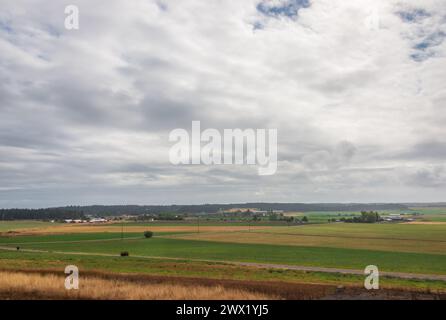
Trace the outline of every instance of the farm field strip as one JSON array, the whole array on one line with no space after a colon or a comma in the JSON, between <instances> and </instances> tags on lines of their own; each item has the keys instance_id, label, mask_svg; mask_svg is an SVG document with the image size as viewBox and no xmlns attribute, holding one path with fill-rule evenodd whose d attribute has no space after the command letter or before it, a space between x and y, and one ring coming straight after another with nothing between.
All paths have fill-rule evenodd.
<instances>
[{"instance_id":1,"label":"farm field strip","mask_svg":"<svg viewBox=\"0 0 446 320\"><path fill-rule=\"evenodd\" d=\"M408 222L403 223L403 224L414 225L446 225L446 217L436 218L437 217L433 217L425 220Z\"/></svg>"},{"instance_id":2,"label":"farm field strip","mask_svg":"<svg viewBox=\"0 0 446 320\"><path fill-rule=\"evenodd\" d=\"M147 277L151 279L174 282L182 279L194 284L203 282L215 284L216 279L226 279L234 283L246 285L246 281L256 283L260 282L266 284L277 283L279 292L283 292L283 286L289 284L321 284L350 286L363 288L364 274L358 275L290 270L254 267L211 262L199 262L187 260L157 259L143 259L130 256L125 258L115 256L111 257L78 255L69 255L49 253L40 253L18 252L11 250L0 250L0 270L11 271L63 273L65 266L71 264L77 265L83 274L100 275L107 273L113 275L119 274L136 278ZM380 284L381 289L390 289L394 288L414 290L424 292L446 293L446 281L395 278L391 277L382 277Z\"/></svg>"},{"instance_id":3,"label":"farm field strip","mask_svg":"<svg viewBox=\"0 0 446 320\"><path fill-rule=\"evenodd\" d=\"M352 248L410 252L424 252L442 254L446 253L446 245L444 241L440 240L433 244L434 239L425 239L419 240L407 238L403 239L394 238L360 237L356 235L344 235L340 233L336 235L326 235L306 233L288 233L282 232L283 227L278 227L268 230L252 230L246 233L246 230L218 232L203 231L199 233L190 226L188 232L177 232L171 233L167 232L155 233L155 237L168 237L180 239L184 239L214 241L234 243L252 243L297 246L310 246L343 247ZM47 235L40 234L35 236L22 236L4 237L0 238L0 243L8 243L18 245L46 243L77 243L83 241L95 242L120 240L122 236L127 239L136 239L143 238L136 233L132 233L126 232L122 234L117 232L113 233L98 233L62 234L58 233ZM309 226L298 226L284 229L300 231L307 229L305 228L315 229L315 227ZM424 243L424 241L429 241L433 243Z\"/></svg>"},{"instance_id":4,"label":"farm field strip","mask_svg":"<svg viewBox=\"0 0 446 320\"><path fill-rule=\"evenodd\" d=\"M446 242L446 226L441 225L415 225L399 224L394 226L392 230L388 231L388 225L377 225L372 228L364 228L361 226L355 225L359 230L354 230L345 226L341 226L335 229L325 227L325 225L320 225L316 226L312 225L287 227L278 229L252 230L253 233L267 233L308 236L336 237L351 238L395 240L416 240L438 242L436 241Z\"/></svg>"},{"instance_id":5,"label":"farm field strip","mask_svg":"<svg viewBox=\"0 0 446 320\"><path fill-rule=\"evenodd\" d=\"M217 263L260 268L290 270L301 271L344 274L357 275L362 275L364 274L363 270L317 267L293 265L260 263L233 261L227 261L199 259L187 259L188 261L199 262L208 262ZM381 276L387 277L407 279L431 280L436 281L446 281L446 275L421 274L398 272L380 272ZM104 257L120 257L116 254L97 253L85 252L51 251L51 253L67 255L80 255ZM132 258L147 259L151 259L172 260L183 261L186 259L182 258L155 256L149 256L133 255ZM50 253L50 251L45 250L27 249L22 249L23 252L36 253ZM0 250L14 251L14 248L0 246Z\"/></svg>"},{"instance_id":6,"label":"farm field strip","mask_svg":"<svg viewBox=\"0 0 446 320\"><path fill-rule=\"evenodd\" d=\"M34 229L38 229L47 227L52 226L54 226L54 223L38 221L26 220L22 220L24 221L0 221L0 232L12 231L16 231Z\"/></svg>"},{"instance_id":7,"label":"farm field strip","mask_svg":"<svg viewBox=\"0 0 446 320\"><path fill-rule=\"evenodd\" d=\"M252 233L274 234L295 236L331 237L336 238L357 239L380 240L422 241L431 242L446 242L446 225L431 225L385 224L327 224L313 225L286 226L263 228L247 227L243 229L233 230L229 231L243 233L247 232ZM211 233L218 234L222 234L230 230L212 231L200 230L200 234L207 234ZM197 229L191 228L190 234L198 234Z\"/></svg>"},{"instance_id":8,"label":"farm field strip","mask_svg":"<svg viewBox=\"0 0 446 320\"><path fill-rule=\"evenodd\" d=\"M292 233L329 236L342 236L363 237L392 238L396 239L401 238L422 240L426 239L431 240L437 240L446 241L446 225L429 225L407 224L364 224L342 223L336 223L332 224L308 225L277 228L260 231L279 233Z\"/></svg>"},{"instance_id":9,"label":"farm field strip","mask_svg":"<svg viewBox=\"0 0 446 320\"><path fill-rule=\"evenodd\" d=\"M403 252L428 253L446 255L446 242L437 242L418 240L380 239L375 238L343 237L333 236L288 234L276 233L246 232L237 232L236 234L232 233L195 233L167 236L164 237L169 238L230 243L260 244L281 245L293 247L303 246L308 247L350 248L355 249L365 249L386 251L393 252Z\"/></svg>"},{"instance_id":10,"label":"farm field strip","mask_svg":"<svg viewBox=\"0 0 446 320\"><path fill-rule=\"evenodd\" d=\"M12 271L0 271L0 298L5 299L29 297L33 299L99 299L104 300L113 299L145 299L235 299L246 300L253 299L257 300L262 299L277 299L281 298L272 294L259 293L241 288L226 288L219 284L216 284L212 286L194 285L182 283L153 283L129 281L124 277L115 276L112 278L93 276L84 276L82 282L82 290L66 290L58 284L64 281L64 275L50 273L31 273Z\"/></svg>"},{"instance_id":11,"label":"farm field strip","mask_svg":"<svg viewBox=\"0 0 446 320\"><path fill-rule=\"evenodd\" d=\"M322 237L327 238L337 238L354 239L377 240L394 240L409 241L442 242L446 242L446 240L430 239L405 238L395 237L380 237L362 236L356 235L358 236L344 235L326 235L322 234L302 233L291 233L279 232L257 231L253 231L250 233L267 234L275 234L297 236Z\"/></svg>"},{"instance_id":12,"label":"farm field strip","mask_svg":"<svg viewBox=\"0 0 446 320\"><path fill-rule=\"evenodd\" d=\"M106 225L62 225L60 226L55 226L42 228L34 230L30 230L30 233L35 234L51 234L84 233L101 233L110 232L114 233L119 232L118 226ZM199 227L188 225L186 226L124 226L125 232L139 232L141 233L148 230L155 232L190 232L197 231ZM248 230L248 226L224 226L200 226L199 228L200 232L218 232L225 231L223 232L235 231ZM257 230L271 228L275 228L268 226L253 226L251 230Z\"/></svg>"},{"instance_id":13,"label":"farm field strip","mask_svg":"<svg viewBox=\"0 0 446 320\"><path fill-rule=\"evenodd\" d=\"M129 251L131 256L138 256L165 257L187 259L196 259L214 261L229 261L308 266L349 269L361 269L370 264L378 265L382 271L397 271L395 272L446 274L446 255L442 254L413 253L340 248L335 248L308 246L298 246L263 244L231 243L176 239L158 237L150 239L142 239L115 241L64 243L25 244L20 246L20 250L24 249L43 250L50 252L72 252L108 254L116 255L122 251ZM2 246L15 249L12 244L3 243Z\"/></svg>"},{"instance_id":14,"label":"farm field strip","mask_svg":"<svg viewBox=\"0 0 446 320\"><path fill-rule=\"evenodd\" d=\"M13 245L20 245L41 244L48 244L69 243L77 243L94 242L115 241L119 241L123 239L119 238L107 238L105 239L96 239L76 240L68 240L48 241L44 241L38 242L40 241L32 242L34 241L22 242L10 242L4 244ZM133 240L142 239L142 237L141 236L135 237L130 237L128 236L124 238L127 240Z\"/></svg>"},{"instance_id":15,"label":"farm field strip","mask_svg":"<svg viewBox=\"0 0 446 320\"><path fill-rule=\"evenodd\" d=\"M441 225L373 224L334 224L312 224L293 226L229 226L225 225L211 226L164 226L88 225L54 225L42 228L30 234L26 232L4 233L0 236L1 256L7 252L11 256L17 256L18 261L27 254L45 256L57 254L72 258L90 257L94 259L116 259L116 263L128 261L127 257L120 257L120 252L127 251L132 258L147 261L170 261L174 269L163 271L168 273L176 272L175 263L218 263L222 265L277 270L289 270L289 272L319 272L328 274L345 273L356 277L362 275L364 267L371 264L378 266L382 274L404 277L408 274L411 279L426 279L446 281L446 227ZM154 238L145 239L142 232L147 230L154 231ZM47 233L49 229L58 229L53 233Z\"/></svg>"},{"instance_id":16,"label":"farm field strip","mask_svg":"<svg viewBox=\"0 0 446 320\"><path fill-rule=\"evenodd\" d=\"M127 238L142 238L142 233L91 233L69 234L47 234L45 235L41 234L35 235L25 234L16 235L12 236L0 236L0 244L19 244L46 243L73 242L96 241L116 239Z\"/></svg>"},{"instance_id":17,"label":"farm field strip","mask_svg":"<svg viewBox=\"0 0 446 320\"><path fill-rule=\"evenodd\" d=\"M111 233L106 232L102 233L83 233L75 234L77 233L62 234L58 233L52 234L40 234L36 235L30 234L23 234L11 236L0 236L0 245L20 245L43 244L77 243L111 241L132 240L144 239L144 236L140 233L131 232L117 233L119 232ZM181 234L187 234L187 232L158 232L152 236L157 237Z\"/></svg>"}]
</instances>

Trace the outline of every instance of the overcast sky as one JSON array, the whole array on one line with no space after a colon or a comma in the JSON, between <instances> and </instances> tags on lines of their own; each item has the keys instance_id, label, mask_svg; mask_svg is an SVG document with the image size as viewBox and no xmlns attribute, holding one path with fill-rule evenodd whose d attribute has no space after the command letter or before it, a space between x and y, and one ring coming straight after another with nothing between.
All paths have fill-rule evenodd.
<instances>
[{"instance_id":1,"label":"overcast sky","mask_svg":"<svg viewBox=\"0 0 446 320\"><path fill-rule=\"evenodd\" d=\"M444 0L395 1L391 0L242 0L90 0L50 1L0 0L0 207L41 207L74 204L171 204L238 202L358 202L445 201L446 189L446 4ZM176 128L190 129L192 120L200 120L202 128L278 128L278 169L274 176L258 176L256 166L174 166L169 161L169 132ZM65 5L76 4L80 11L80 30L65 30Z\"/></svg>"}]
</instances>

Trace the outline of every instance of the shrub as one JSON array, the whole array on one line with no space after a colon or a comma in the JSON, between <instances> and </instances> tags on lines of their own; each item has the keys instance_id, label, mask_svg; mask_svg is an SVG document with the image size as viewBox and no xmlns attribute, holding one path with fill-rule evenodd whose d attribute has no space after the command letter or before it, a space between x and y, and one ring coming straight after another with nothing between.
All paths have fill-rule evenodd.
<instances>
[{"instance_id":1,"label":"shrub","mask_svg":"<svg viewBox=\"0 0 446 320\"><path fill-rule=\"evenodd\" d=\"M153 236L153 232L151 231L144 231L144 237L147 238L151 238Z\"/></svg>"}]
</instances>

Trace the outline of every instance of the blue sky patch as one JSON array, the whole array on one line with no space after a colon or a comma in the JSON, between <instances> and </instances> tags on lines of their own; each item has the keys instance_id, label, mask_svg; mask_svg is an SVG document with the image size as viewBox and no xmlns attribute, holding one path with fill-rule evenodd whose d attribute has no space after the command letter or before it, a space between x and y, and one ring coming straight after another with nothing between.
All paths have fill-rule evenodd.
<instances>
[{"instance_id":1,"label":"blue sky patch","mask_svg":"<svg viewBox=\"0 0 446 320\"><path fill-rule=\"evenodd\" d=\"M422 41L415 45L414 49L423 50L427 49L427 48L436 46L441 45L444 40L446 36L445 32L440 31L435 33L434 33L423 39Z\"/></svg>"},{"instance_id":2,"label":"blue sky patch","mask_svg":"<svg viewBox=\"0 0 446 320\"><path fill-rule=\"evenodd\" d=\"M432 15L425 10L423 9L413 9L415 10L405 11L401 11L397 12L397 14L403 21L408 23L417 22L423 19L431 16Z\"/></svg>"},{"instance_id":3,"label":"blue sky patch","mask_svg":"<svg viewBox=\"0 0 446 320\"><path fill-rule=\"evenodd\" d=\"M423 52L417 52L410 55L410 58L415 61L417 62L421 62L426 60L434 56L434 53L430 52L429 53L425 52L421 51Z\"/></svg>"},{"instance_id":4,"label":"blue sky patch","mask_svg":"<svg viewBox=\"0 0 446 320\"><path fill-rule=\"evenodd\" d=\"M296 17L300 9L304 8L308 8L310 5L310 0L284 0L279 3L275 2L268 1L264 1L260 3L256 7L258 11L266 16L273 17L285 16L291 18Z\"/></svg>"},{"instance_id":5,"label":"blue sky patch","mask_svg":"<svg viewBox=\"0 0 446 320\"><path fill-rule=\"evenodd\" d=\"M416 29L412 31L413 36L409 36L409 39L413 42L412 47L413 50L409 57L415 61L420 62L424 61L436 55L435 48L436 47L442 44L446 37L446 33L440 30L436 27L430 27L422 23L422 20L434 17L431 13L422 8L407 10L395 12L401 19L403 23L411 24Z\"/></svg>"},{"instance_id":6,"label":"blue sky patch","mask_svg":"<svg viewBox=\"0 0 446 320\"><path fill-rule=\"evenodd\" d=\"M0 30L3 30L7 32L8 33L12 33L13 31L13 30L10 23L9 23L5 21L0 20Z\"/></svg>"},{"instance_id":7,"label":"blue sky patch","mask_svg":"<svg viewBox=\"0 0 446 320\"><path fill-rule=\"evenodd\" d=\"M435 54L430 49L434 47L438 46L442 44L446 37L446 33L441 31L433 33L426 37L416 44L413 48L416 52L411 55L412 59L419 62L427 59L433 56Z\"/></svg>"}]
</instances>

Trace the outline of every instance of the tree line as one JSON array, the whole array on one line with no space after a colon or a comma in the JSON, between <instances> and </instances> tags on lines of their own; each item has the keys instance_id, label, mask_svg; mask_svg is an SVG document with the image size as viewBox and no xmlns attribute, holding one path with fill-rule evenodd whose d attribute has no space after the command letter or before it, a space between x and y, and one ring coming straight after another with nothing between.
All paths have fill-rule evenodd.
<instances>
[{"instance_id":1,"label":"tree line","mask_svg":"<svg viewBox=\"0 0 446 320\"><path fill-rule=\"evenodd\" d=\"M0 220L54 220L77 219L85 219L85 214L81 211L74 211L55 208L49 208L45 209L0 209Z\"/></svg>"},{"instance_id":2,"label":"tree line","mask_svg":"<svg viewBox=\"0 0 446 320\"><path fill-rule=\"evenodd\" d=\"M362 211L360 216L355 216L351 218L347 218L343 217L339 220L343 222L350 223L373 223L378 222L382 220L378 212L372 211L368 212L364 211ZM329 219L329 222L333 222L338 221L335 219Z\"/></svg>"}]
</instances>

